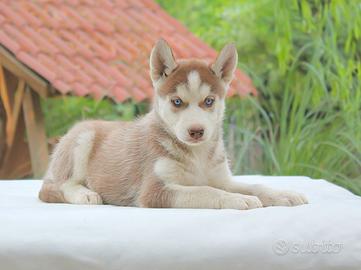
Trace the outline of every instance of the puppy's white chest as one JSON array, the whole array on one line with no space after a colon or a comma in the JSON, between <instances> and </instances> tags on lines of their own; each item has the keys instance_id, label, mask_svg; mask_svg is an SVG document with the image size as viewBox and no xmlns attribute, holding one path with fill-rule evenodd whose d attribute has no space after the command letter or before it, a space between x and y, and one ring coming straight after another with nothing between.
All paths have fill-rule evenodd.
<instances>
[{"instance_id":1,"label":"puppy's white chest","mask_svg":"<svg viewBox=\"0 0 361 270\"><path fill-rule=\"evenodd\" d=\"M175 184L188 185L200 186L208 184L210 178L211 170L207 157L200 155L192 155L183 162L176 161L168 158L160 158L156 163L154 169L157 176L161 178L162 181Z\"/></svg>"},{"instance_id":2,"label":"puppy's white chest","mask_svg":"<svg viewBox=\"0 0 361 270\"><path fill-rule=\"evenodd\" d=\"M199 185L197 186L203 185L207 185L208 183L209 175L210 171L209 164L207 156L200 154L201 155L196 155L191 158L188 160L186 165L188 168L189 173L193 175L194 177L191 182L193 182L189 184L194 185Z\"/></svg>"}]
</instances>

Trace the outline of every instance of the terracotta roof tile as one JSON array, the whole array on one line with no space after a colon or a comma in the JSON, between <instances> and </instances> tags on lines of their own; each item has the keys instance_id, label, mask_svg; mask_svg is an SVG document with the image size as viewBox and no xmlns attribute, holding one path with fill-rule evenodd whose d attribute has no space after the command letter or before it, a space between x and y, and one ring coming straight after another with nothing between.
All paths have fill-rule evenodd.
<instances>
[{"instance_id":1,"label":"terracotta roof tile","mask_svg":"<svg viewBox=\"0 0 361 270\"><path fill-rule=\"evenodd\" d=\"M5 32L4 30L0 29L0 37L1 43L15 54L17 54L20 50L20 45Z\"/></svg>"},{"instance_id":2,"label":"terracotta roof tile","mask_svg":"<svg viewBox=\"0 0 361 270\"><path fill-rule=\"evenodd\" d=\"M57 79L57 75L54 71L54 70L49 69L44 65L36 58L32 55L26 52L22 51L21 51L17 54L17 58L28 66L30 67L42 76L50 81L54 81Z\"/></svg>"},{"instance_id":3,"label":"terracotta roof tile","mask_svg":"<svg viewBox=\"0 0 361 270\"><path fill-rule=\"evenodd\" d=\"M0 4L0 44L8 49L22 62L52 84L55 89L62 93L72 93L76 95L91 95L97 98L108 96L122 102L130 97L138 101L151 98L153 91L149 76L148 61L150 50L159 37L165 38L174 49L175 57L182 58L197 57L211 60L216 57L216 51L208 46L190 32L179 22L170 16L152 0L65 0L61 1L45 0L30 1L26 0L2 0ZM230 94L244 95L248 93L257 93L249 77L237 69L235 80L231 88Z\"/></svg>"}]
</instances>

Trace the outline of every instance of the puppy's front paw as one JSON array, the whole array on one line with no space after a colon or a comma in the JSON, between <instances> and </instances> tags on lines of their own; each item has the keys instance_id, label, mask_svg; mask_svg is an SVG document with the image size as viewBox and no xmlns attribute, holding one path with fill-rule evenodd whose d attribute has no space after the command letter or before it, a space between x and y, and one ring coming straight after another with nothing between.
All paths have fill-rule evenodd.
<instances>
[{"instance_id":1,"label":"puppy's front paw","mask_svg":"<svg viewBox=\"0 0 361 270\"><path fill-rule=\"evenodd\" d=\"M299 205L306 204L308 203L307 199L303 194L291 191L280 191L267 188L261 188L261 190L256 194L257 196L265 207L270 206L295 206Z\"/></svg>"},{"instance_id":2,"label":"puppy's front paw","mask_svg":"<svg viewBox=\"0 0 361 270\"><path fill-rule=\"evenodd\" d=\"M98 205L102 204L102 199L99 194L90 190L85 190L83 191L78 193L74 199L74 204L98 204Z\"/></svg>"},{"instance_id":3,"label":"puppy's front paw","mask_svg":"<svg viewBox=\"0 0 361 270\"><path fill-rule=\"evenodd\" d=\"M262 206L262 204L260 200L255 196L243 195L241 194L229 193L222 197L220 204L220 208L225 209L231 209L244 210L263 207Z\"/></svg>"}]
</instances>

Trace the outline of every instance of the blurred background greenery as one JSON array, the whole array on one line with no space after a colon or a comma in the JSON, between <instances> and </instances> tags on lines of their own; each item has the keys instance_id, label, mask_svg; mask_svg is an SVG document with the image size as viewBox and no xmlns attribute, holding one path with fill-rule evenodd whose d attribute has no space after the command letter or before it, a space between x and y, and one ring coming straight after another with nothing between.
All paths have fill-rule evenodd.
<instances>
[{"instance_id":1,"label":"blurred background greenery","mask_svg":"<svg viewBox=\"0 0 361 270\"><path fill-rule=\"evenodd\" d=\"M219 51L227 41L236 41L239 55L239 67L251 76L259 93L259 97L231 98L227 100L227 112L225 122L225 139L235 174L300 175L326 179L347 188L357 194L361 194L361 18L361 0L340 1L314 0L310 1L284 0L211 0L158 0L159 4L173 16L181 21L197 36ZM148 104L130 102L122 104L116 104L109 100L95 101L88 98L70 97L45 100L42 105L45 113L47 132L49 136L61 135L76 121L87 118L118 119L129 120L148 111Z\"/></svg>"}]
</instances>

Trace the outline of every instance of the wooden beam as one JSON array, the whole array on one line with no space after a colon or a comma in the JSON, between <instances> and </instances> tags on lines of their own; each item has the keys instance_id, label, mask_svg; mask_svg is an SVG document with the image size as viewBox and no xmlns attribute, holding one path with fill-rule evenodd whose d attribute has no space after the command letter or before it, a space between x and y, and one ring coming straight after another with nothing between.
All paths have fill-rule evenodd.
<instances>
[{"instance_id":1,"label":"wooden beam","mask_svg":"<svg viewBox=\"0 0 361 270\"><path fill-rule=\"evenodd\" d=\"M45 132L43 116L41 110L39 95L31 90L30 86L26 86L23 101L23 110L27 134L28 142L30 153L31 161L33 172L34 177L37 178L42 177L46 170L48 162L48 147L46 134Z\"/></svg>"},{"instance_id":2,"label":"wooden beam","mask_svg":"<svg viewBox=\"0 0 361 270\"><path fill-rule=\"evenodd\" d=\"M13 110L12 115L12 120L7 126L7 134L11 134L7 139L7 141L8 145L12 145L14 141L14 135L16 128L20 112L21 112L21 107L23 99L24 92L25 86L25 82L22 80L20 80L17 87L14 98Z\"/></svg>"},{"instance_id":3,"label":"wooden beam","mask_svg":"<svg viewBox=\"0 0 361 270\"><path fill-rule=\"evenodd\" d=\"M15 136L14 141L17 142L13 144L11 148L5 147L5 152L0 164L0 179L17 179L30 176L32 171L30 160L30 156L29 152L28 145L25 140L25 127L24 118L21 113L17 122Z\"/></svg>"},{"instance_id":4,"label":"wooden beam","mask_svg":"<svg viewBox=\"0 0 361 270\"><path fill-rule=\"evenodd\" d=\"M12 104L11 96L9 91L6 83L5 76L4 68L0 65L0 98L2 99L2 103L4 107L6 113L7 119L12 118L12 109L11 102Z\"/></svg>"},{"instance_id":5,"label":"wooden beam","mask_svg":"<svg viewBox=\"0 0 361 270\"><path fill-rule=\"evenodd\" d=\"M5 127L5 113L1 99L0 100L0 169L4 158L6 149L6 144Z\"/></svg>"},{"instance_id":6,"label":"wooden beam","mask_svg":"<svg viewBox=\"0 0 361 270\"><path fill-rule=\"evenodd\" d=\"M32 89L38 93L43 98L47 97L48 93L48 82L42 78L29 68L25 65L16 59L17 58L1 45L0 46L0 63L7 69L20 78L22 78L26 83L30 85Z\"/></svg>"}]
</instances>

